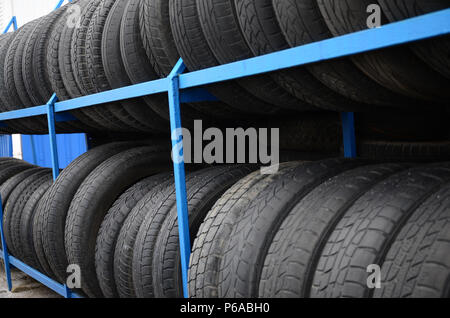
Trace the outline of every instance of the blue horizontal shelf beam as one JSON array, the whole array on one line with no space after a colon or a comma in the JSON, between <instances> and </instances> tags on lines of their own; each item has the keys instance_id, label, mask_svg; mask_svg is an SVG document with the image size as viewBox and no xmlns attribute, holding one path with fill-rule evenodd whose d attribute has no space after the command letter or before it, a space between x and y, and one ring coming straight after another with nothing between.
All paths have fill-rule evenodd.
<instances>
[{"instance_id":1,"label":"blue horizontal shelf beam","mask_svg":"<svg viewBox=\"0 0 450 318\"><path fill-rule=\"evenodd\" d=\"M353 55L375 50L445 35L450 34L450 9L444 10L386 25L379 28L366 30L285 50L245 60L180 75L180 89L183 89L265 73L327 60Z\"/></svg>"},{"instance_id":2,"label":"blue horizontal shelf beam","mask_svg":"<svg viewBox=\"0 0 450 318\"><path fill-rule=\"evenodd\" d=\"M203 88L199 88L195 87L195 88L188 89L180 92L180 102L183 103L199 102L210 101L218 101L218 99L208 91L207 90Z\"/></svg>"},{"instance_id":3,"label":"blue horizontal shelf beam","mask_svg":"<svg viewBox=\"0 0 450 318\"><path fill-rule=\"evenodd\" d=\"M9 255L9 264L15 267L28 275L43 284L62 296L67 296L67 290L66 286L59 283L46 276L38 271L22 262L13 256ZM71 293L71 298L82 298L75 293ZM3 259L3 251L1 251L0 255Z\"/></svg>"},{"instance_id":4,"label":"blue horizontal shelf beam","mask_svg":"<svg viewBox=\"0 0 450 318\"><path fill-rule=\"evenodd\" d=\"M161 93L166 93L168 90L168 80L166 78L152 81L133 85L103 92L60 102L55 103L55 112L59 112L82 108L116 101Z\"/></svg>"},{"instance_id":5,"label":"blue horizontal shelf beam","mask_svg":"<svg viewBox=\"0 0 450 318\"><path fill-rule=\"evenodd\" d=\"M44 105L40 105L42 106L37 106L23 109L0 113L0 121L16 119L20 119L21 118L38 116L42 115L46 115L46 106Z\"/></svg>"}]
</instances>

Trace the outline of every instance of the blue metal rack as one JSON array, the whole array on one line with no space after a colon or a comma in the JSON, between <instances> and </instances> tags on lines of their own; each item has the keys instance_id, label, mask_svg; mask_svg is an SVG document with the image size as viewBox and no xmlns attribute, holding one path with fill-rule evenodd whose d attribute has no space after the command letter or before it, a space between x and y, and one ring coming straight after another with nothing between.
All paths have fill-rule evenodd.
<instances>
[{"instance_id":1,"label":"blue metal rack","mask_svg":"<svg viewBox=\"0 0 450 318\"><path fill-rule=\"evenodd\" d=\"M180 103L196 101L215 100L207 91L198 87L210 84L279 70L347 56L444 35L450 34L450 9L448 9L387 25L383 27L354 33L242 61L184 74L185 66L181 58L167 78L161 79L59 102L54 94L46 105L13 111L0 114L0 121L43 115L47 116L52 147L53 169L55 179L59 170L57 158L55 121L69 121L75 119L67 111L121 100L159 93L167 93L169 98L170 128L173 133L182 127ZM174 160L174 173L176 189L177 207L184 297L188 297L187 279L190 254L190 242L186 188L183 154L177 154L181 160ZM0 226L6 270L9 287L11 287L9 265L15 266L66 297L76 297L63 285L57 283L9 255L3 237L3 227ZM354 113L342 113L342 122L345 157L352 158L356 156ZM183 137L172 133L172 145L179 144Z\"/></svg>"}]
</instances>

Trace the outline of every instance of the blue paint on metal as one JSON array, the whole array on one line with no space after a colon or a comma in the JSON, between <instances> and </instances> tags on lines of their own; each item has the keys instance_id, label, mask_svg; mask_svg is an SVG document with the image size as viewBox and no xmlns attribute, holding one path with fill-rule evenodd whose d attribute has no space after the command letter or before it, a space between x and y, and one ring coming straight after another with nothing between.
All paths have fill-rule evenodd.
<instances>
[{"instance_id":1,"label":"blue paint on metal","mask_svg":"<svg viewBox=\"0 0 450 318\"><path fill-rule=\"evenodd\" d=\"M55 92L47 103L47 115L49 131L50 148L51 152L52 165L53 177L55 181L59 174L59 168L58 151L56 139L55 118L55 114L54 109L55 103L57 99Z\"/></svg>"},{"instance_id":2,"label":"blue paint on metal","mask_svg":"<svg viewBox=\"0 0 450 318\"><path fill-rule=\"evenodd\" d=\"M10 29L12 25L15 32L16 31L18 27L17 20L16 16L13 16L11 19L3 32L3 33L7 33Z\"/></svg>"},{"instance_id":3,"label":"blue paint on metal","mask_svg":"<svg viewBox=\"0 0 450 318\"><path fill-rule=\"evenodd\" d=\"M39 166L51 168L52 167L51 154L49 139L49 135L22 135L22 152L23 160ZM66 167L76 158L83 154L88 150L86 136L85 134L58 134L56 137L58 152L58 158L59 164L62 169ZM32 148L34 143L34 149Z\"/></svg>"},{"instance_id":4,"label":"blue paint on metal","mask_svg":"<svg viewBox=\"0 0 450 318\"><path fill-rule=\"evenodd\" d=\"M344 154L345 158L357 158L356 147L356 139L354 119L354 113L350 112L343 112L341 114L343 134Z\"/></svg>"},{"instance_id":5,"label":"blue paint on metal","mask_svg":"<svg viewBox=\"0 0 450 318\"><path fill-rule=\"evenodd\" d=\"M0 135L0 157L11 157L13 156L12 139L11 135Z\"/></svg>"},{"instance_id":6,"label":"blue paint on metal","mask_svg":"<svg viewBox=\"0 0 450 318\"><path fill-rule=\"evenodd\" d=\"M68 112L61 112L59 113L55 113L55 121L58 122L65 122L72 121L76 121L79 120L70 113Z\"/></svg>"},{"instance_id":7,"label":"blue paint on metal","mask_svg":"<svg viewBox=\"0 0 450 318\"><path fill-rule=\"evenodd\" d=\"M183 287L184 298L188 298L188 269L191 250L190 245L190 240L188 214L187 192L186 185L183 149L179 152L173 150L173 157L174 173L176 193L178 224L182 273ZM170 121L172 136L172 149L176 150L178 145L182 145L182 136L178 133L182 127L180 105L179 82L178 83L179 76L185 69L184 62L180 59L175 66L168 78L171 84L168 89L169 101Z\"/></svg>"},{"instance_id":8,"label":"blue paint on metal","mask_svg":"<svg viewBox=\"0 0 450 318\"><path fill-rule=\"evenodd\" d=\"M15 267L33 278L51 289L60 295L65 296L69 294L70 298L82 298L78 294L71 292L67 293L67 289L66 285L63 285L55 281L43 274L31 267L14 257L9 254L9 264Z\"/></svg>"},{"instance_id":9,"label":"blue paint on metal","mask_svg":"<svg viewBox=\"0 0 450 318\"><path fill-rule=\"evenodd\" d=\"M180 92L180 102L183 103L199 102L206 101L218 101L218 99L207 90L203 88L192 88Z\"/></svg>"},{"instance_id":10,"label":"blue paint on metal","mask_svg":"<svg viewBox=\"0 0 450 318\"><path fill-rule=\"evenodd\" d=\"M8 252L6 241L4 235L3 218L3 214L2 199L0 195L0 232L2 247L2 256L4 260L5 271L7 280L8 290L11 291L12 289L12 283L10 269L10 258Z\"/></svg>"}]
</instances>

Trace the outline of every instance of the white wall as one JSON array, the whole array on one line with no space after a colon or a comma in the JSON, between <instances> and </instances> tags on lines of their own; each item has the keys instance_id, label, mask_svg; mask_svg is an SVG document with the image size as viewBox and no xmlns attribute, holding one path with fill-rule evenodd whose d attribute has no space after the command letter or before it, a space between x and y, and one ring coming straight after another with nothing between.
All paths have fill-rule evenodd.
<instances>
[{"instance_id":1,"label":"white wall","mask_svg":"<svg viewBox=\"0 0 450 318\"><path fill-rule=\"evenodd\" d=\"M52 11L58 2L58 0L0 0L0 23L2 31L6 25L9 21L13 15L16 15L18 22L19 27L24 24L34 19L44 15Z\"/></svg>"}]
</instances>

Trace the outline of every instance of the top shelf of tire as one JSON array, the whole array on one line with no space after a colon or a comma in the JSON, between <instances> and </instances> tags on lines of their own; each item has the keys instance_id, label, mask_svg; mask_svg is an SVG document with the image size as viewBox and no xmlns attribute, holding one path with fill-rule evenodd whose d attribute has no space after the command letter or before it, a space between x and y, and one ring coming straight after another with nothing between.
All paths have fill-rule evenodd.
<instances>
[{"instance_id":1,"label":"top shelf of tire","mask_svg":"<svg viewBox=\"0 0 450 318\"><path fill-rule=\"evenodd\" d=\"M180 76L183 106L182 113L184 123L198 117L221 123L229 121L290 116L313 110L354 111L429 109L446 110L450 97L450 63L448 59L450 12L448 1L404 0L391 1L379 0L384 27L367 30L368 8L374 2L370 0L325 1L321 0L288 1L284 0L141 0L77 0L47 15L24 25L16 32L0 36L0 119L5 127L0 128L6 133L47 133L47 123L42 117L46 112L45 104L54 92L60 100L55 106L58 132L140 132L157 133L168 131L169 111L166 93L170 84L167 78L180 56L190 72ZM386 23L416 17L393 24ZM414 41L422 42L399 46Z\"/></svg>"}]
</instances>

